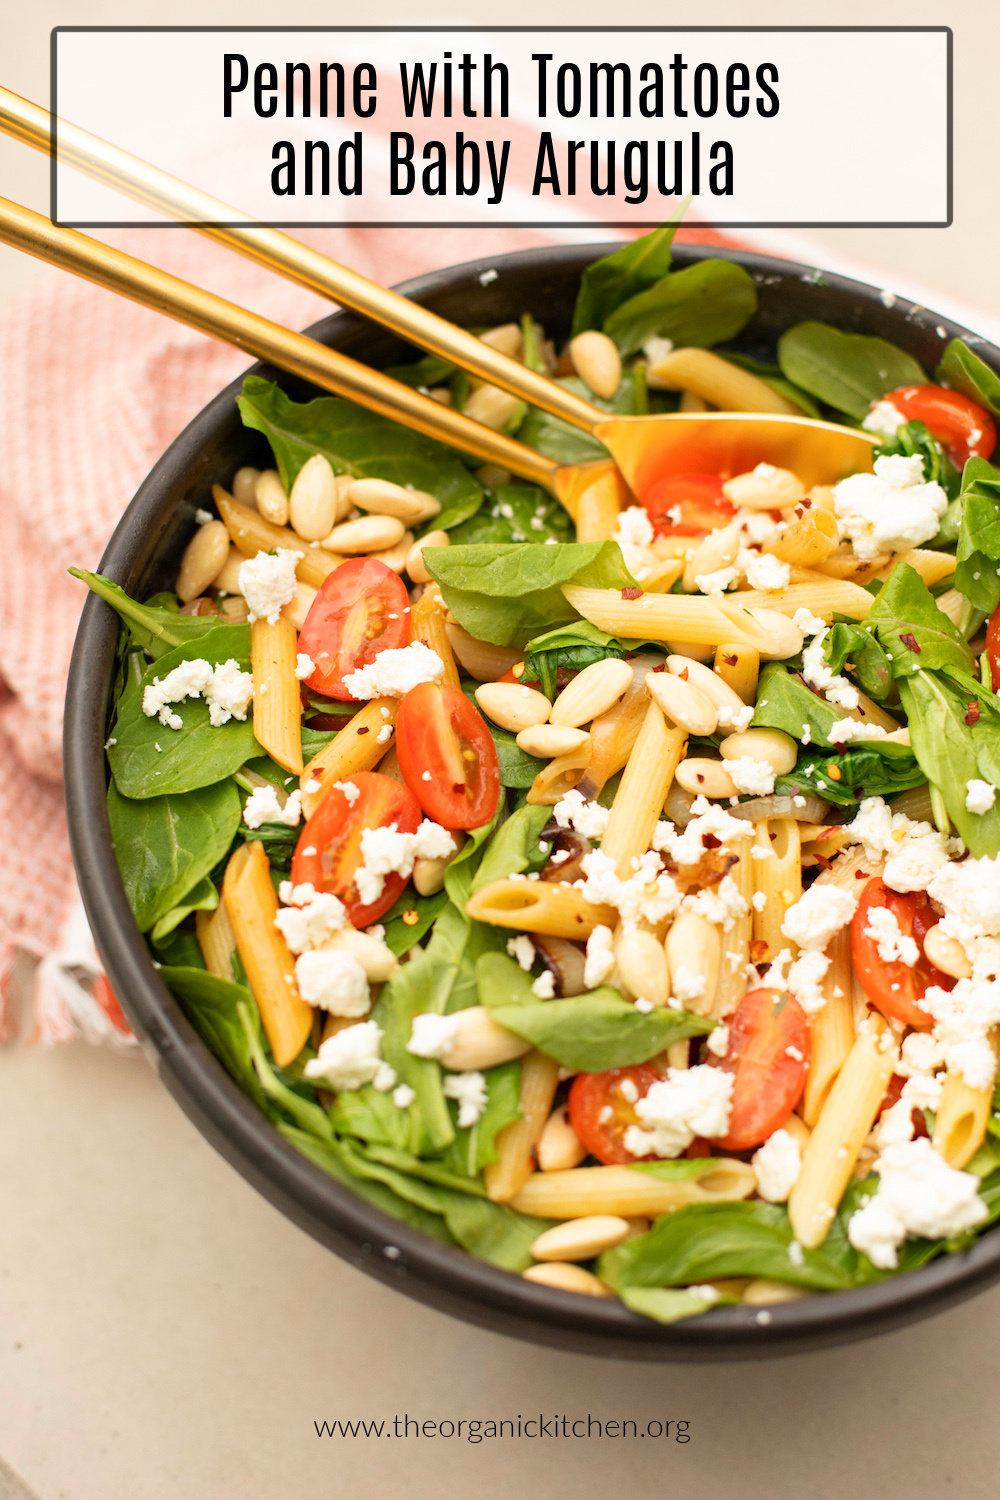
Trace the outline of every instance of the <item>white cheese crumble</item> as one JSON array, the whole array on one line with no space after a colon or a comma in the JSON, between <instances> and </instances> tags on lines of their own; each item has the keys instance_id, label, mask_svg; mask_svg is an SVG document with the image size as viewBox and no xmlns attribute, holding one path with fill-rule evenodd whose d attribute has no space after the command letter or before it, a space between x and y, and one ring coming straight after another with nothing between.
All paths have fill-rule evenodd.
<instances>
[{"instance_id":1,"label":"white cheese crumble","mask_svg":"<svg viewBox=\"0 0 1000 1500\"><path fill-rule=\"evenodd\" d=\"M886 398L873 403L862 423L863 429L888 439L892 439L900 427L907 423L907 418Z\"/></svg>"},{"instance_id":2,"label":"white cheese crumble","mask_svg":"<svg viewBox=\"0 0 1000 1500\"><path fill-rule=\"evenodd\" d=\"M988 1209L978 1194L978 1179L971 1174L951 1168L936 1151L926 1136L888 1146L874 1165L880 1179L877 1191L849 1220L848 1235L851 1244L881 1269L894 1269L898 1262L897 1250L909 1233L932 1239L945 1238L976 1226L988 1216Z\"/></svg>"},{"instance_id":3,"label":"white cheese crumble","mask_svg":"<svg viewBox=\"0 0 1000 1500\"><path fill-rule=\"evenodd\" d=\"M676 965L671 981L672 997L683 1005L704 995L706 988L706 980L704 975L696 973L684 964Z\"/></svg>"},{"instance_id":4,"label":"white cheese crumble","mask_svg":"<svg viewBox=\"0 0 1000 1500\"><path fill-rule=\"evenodd\" d=\"M297 790L290 794L283 807L279 802L276 789L273 785L269 784L254 789L247 799L243 814L243 821L248 828L257 829L264 823L280 823L290 827L296 827L301 819L301 793Z\"/></svg>"},{"instance_id":5,"label":"white cheese crumble","mask_svg":"<svg viewBox=\"0 0 1000 1500\"><path fill-rule=\"evenodd\" d=\"M333 782L333 788L341 792L350 807L354 806L360 796L360 788L353 782L349 780ZM320 790L319 786L313 788L311 783L307 786L307 790Z\"/></svg>"},{"instance_id":6,"label":"white cheese crumble","mask_svg":"<svg viewBox=\"0 0 1000 1500\"><path fill-rule=\"evenodd\" d=\"M863 935L872 939L876 944L878 955L885 963L900 962L909 967L915 965L920 955L920 951L913 937L902 933L895 912L884 906L874 906L869 909L868 922Z\"/></svg>"},{"instance_id":7,"label":"white cheese crumble","mask_svg":"<svg viewBox=\"0 0 1000 1500\"><path fill-rule=\"evenodd\" d=\"M309 948L318 948L346 926L346 910L342 902L331 893L315 893L312 900L302 905L290 905L279 909L274 918L274 924L281 933L292 954L300 954Z\"/></svg>"},{"instance_id":8,"label":"white cheese crumble","mask_svg":"<svg viewBox=\"0 0 1000 1500\"><path fill-rule=\"evenodd\" d=\"M825 1006L826 1000L822 987L822 982L830 967L831 959L819 950L806 950L793 962L788 973L787 988L807 1015L813 1015Z\"/></svg>"},{"instance_id":9,"label":"white cheese crumble","mask_svg":"<svg viewBox=\"0 0 1000 1500\"><path fill-rule=\"evenodd\" d=\"M392 1095L393 1103L400 1109L406 1109L414 1102L416 1095L412 1087L406 1084L400 1084L393 1090Z\"/></svg>"},{"instance_id":10,"label":"white cheese crumble","mask_svg":"<svg viewBox=\"0 0 1000 1500\"><path fill-rule=\"evenodd\" d=\"M709 573L696 575L694 581L698 590L707 595L722 595L739 578L739 572L736 567L728 566Z\"/></svg>"},{"instance_id":11,"label":"white cheese crumble","mask_svg":"<svg viewBox=\"0 0 1000 1500\"><path fill-rule=\"evenodd\" d=\"M787 910L782 927L782 934L803 949L824 950L835 934L851 920L857 907L859 897L834 885L813 885Z\"/></svg>"},{"instance_id":12,"label":"white cheese crumble","mask_svg":"<svg viewBox=\"0 0 1000 1500\"><path fill-rule=\"evenodd\" d=\"M420 641L414 641L404 648L384 650L378 653L373 662L347 675L344 680L347 689L354 700L366 700L385 696L401 698L414 687L425 682L439 683L444 673L444 664L439 655Z\"/></svg>"},{"instance_id":13,"label":"white cheese crumble","mask_svg":"<svg viewBox=\"0 0 1000 1500\"><path fill-rule=\"evenodd\" d=\"M231 659L214 667L203 658L180 663L161 680L155 677L143 690L143 715L150 717L157 716L161 724L176 730L183 728L183 720L168 707L187 698L204 698L209 708L210 724L219 727L234 717L245 721L253 690L252 675L241 670L237 661Z\"/></svg>"},{"instance_id":14,"label":"white cheese crumble","mask_svg":"<svg viewBox=\"0 0 1000 1500\"><path fill-rule=\"evenodd\" d=\"M725 704L718 709L718 727L729 729L732 733L742 733L748 728L754 716L755 711L754 704L749 704L737 709Z\"/></svg>"},{"instance_id":15,"label":"white cheese crumble","mask_svg":"<svg viewBox=\"0 0 1000 1500\"><path fill-rule=\"evenodd\" d=\"M296 978L300 994L309 1003L337 1016L354 1017L363 1015L369 1010L370 996L366 973L353 955L342 949L309 949L300 954L295 963Z\"/></svg>"},{"instance_id":16,"label":"white cheese crumble","mask_svg":"<svg viewBox=\"0 0 1000 1500\"><path fill-rule=\"evenodd\" d=\"M855 474L839 482L834 488L834 506L842 534L850 538L856 555L863 561L873 558L881 551L899 552L919 547L934 537L948 502L946 493L937 482L925 482L922 460L918 457L887 456L876 459L873 474Z\"/></svg>"},{"instance_id":17,"label":"white cheese crumble","mask_svg":"<svg viewBox=\"0 0 1000 1500\"><path fill-rule=\"evenodd\" d=\"M410 1039L407 1044L407 1051L416 1056L439 1061L451 1050L457 1035L459 1024L459 1014L442 1015L432 1012L416 1014L413 1019Z\"/></svg>"},{"instance_id":18,"label":"white cheese crumble","mask_svg":"<svg viewBox=\"0 0 1000 1500\"><path fill-rule=\"evenodd\" d=\"M773 767L766 762L756 760L750 756L743 756L736 759L724 759L721 764L723 769L730 777L737 791L754 795L770 795L774 789L776 777Z\"/></svg>"},{"instance_id":19,"label":"white cheese crumble","mask_svg":"<svg viewBox=\"0 0 1000 1500\"><path fill-rule=\"evenodd\" d=\"M860 702L859 692L847 678L833 672L824 658L824 643L830 631L818 621L822 628L803 651L803 678L808 685L823 694L829 702L847 710L857 709Z\"/></svg>"},{"instance_id":20,"label":"white cheese crumble","mask_svg":"<svg viewBox=\"0 0 1000 1500\"><path fill-rule=\"evenodd\" d=\"M655 925L677 910L680 900L680 891L672 877L663 872L658 855L652 850L634 860L635 873L623 881L617 876L614 860L596 849L583 856L581 863L586 878L581 888L582 895L588 903L599 905L607 904L616 907L625 923L634 923L644 919Z\"/></svg>"},{"instance_id":21,"label":"white cheese crumble","mask_svg":"<svg viewBox=\"0 0 1000 1500\"><path fill-rule=\"evenodd\" d=\"M615 967L615 959L612 943L613 934L611 929L604 925L597 925L587 939L584 975L584 987L588 990L599 987L608 979Z\"/></svg>"},{"instance_id":22,"label":"white cheese crumble","mask_svg":"<svg viewBox=\"0 0 1000 1500\"><path fill-rule=\"evenodd\" d=\"M790 579L790 565L770 554L754 554L747 559L745 571L747 581L752 589L770 591L782 591L788 586Z\"/></svg>"},{"instance_id":23,"label":"white cheese crumble","mask_svg":"<svg viewBox=\"0 0 1000 1500\"><path fill-rule=\"evenodd\" d=\"M887 732L884 728L873 723L867 723L850 718L845 718L834 722L828 732L828 737L831 745L843 745L858 741L868 741L887 738Z\"/></svg>"},{"instance_id":24,"label":"white cheese crumble","mask_svg":"<svg viewBox=\"0 0 1000 1500\"><path fill-rule=\"evenodd\" d=\"M240 565L238 576L239 592L245 597L249 611L249 623L265 618L269 624L275 625L283 607L293 599L297 590L296 567L304 553L286 548L279 548L272 553L261 550L253 558L249 558Z\"/></svg>"},{"instance_id":25,"label":"white cheese crumble","mask_svg":"<svg viewBox=\"0 0 1000 1500\"><path fill-rule=\"evenodd\" d=\"M334 1090L355 1090L371 1082L378 1091L386 1092L395 1086L396 1072L380 1058L379 1049L383 1033L375 1021L367 1021L342 1029L321 1043L317 1057L306 1062L303 1072L306 1078L319 1080Z\"/></svg>"},{"instance_id":26,"label":"white cheese crumble","mask_svg":"<svg viewBox=\"0 0 1000 1500\"><path fill-rule=\"evenodd\" d=\"M901 893L928 889L933 878L949 864L949 854L960 853L964 847L959 840L948 839L926 822L915 822L902 813L893 813L881 797L872 797L864 800L848 830L853 840L864 845L866 856L874 861L885 855L886 861L882 877L889 887Z\"/></svg>"},{"instance_id":27,"label":"white cheese crumble","mask_svg":"<svg viewBox=\"0 0 1000 1500\"><path fill-rule=\"evenodd\" d=\"M708 1051L719 1057L724 1057L728 1050L730 1033L728 1025L717 1025L707 1038L706 1045Z\"/></svg>"},{"instance_id":28,"label":"white cheese crumble","mask_svg":"<svg viewBox=\"0 0 1000 1500\"><path fill-rule=\"evenodd\" d=\"M653 1083L644 1097L635 1103L635 1113L642 1122L642 1126L628 1126L624 1136L624 1145L633 1156L643 1157L651 1154L663 1158L676 1158L690 1145L695 1136L710 1138L724 1136L728 1130L734 1079L731 1073L708 1064L686 1069L669 1068L666 1080Z\"/></svg>"},{"instance_id":29,"label":"white cheese crumble","mask_svg":"<svg viewBox=\"0 0 1000 1500\"><path fill-rule=\"evenodd\" d=\"M554 805L553 814L559 827L564 828L572 827L584 837L598 839L604 834L610 814L608 810L595 801L587 801L579 791L571 789Z\"/></svg>"},{"instance_id":30,"label":"white cheese crumble","mask_svg":"<svg viewBox=\"0 0 1000 1500\"><path fill-rule=\"evenodd\" d=\"M685 895L681 903L682 909L702 916L725 931L731 930L736 920L747 915L750 906L731 875L726 875L716 887L703 889L696 894Z\"/></svg>"},{"instance_id":31,"label":"white cheese crumble","mask_svg":"<svg viewBox=\"0 0 1000 1500\"><path fill-rule=\"evenodd\" d=\"M297 679L304 680L311 676L316 670L315 664L307 653L297 653L295 675Z\"/></svg>"},{"instance_id":32,"label":"white cheese crumble","mask_svg":"<svg viewBox=\"0 0 1000 1500\"><path fill-rule=\"evenodd\" d=\"M995 804L997 787L981 779L973 778L966 782L966 793L965 804L966 810L977 815L983 815L990 811Z\"/></svg>"},{"instance_id":33,"label":"white cheese crumble","mask_svg":"<svg viewBox=\"0 0 1000 1500\"><path fill-rule=\"evenodd\" d=\"M507 941L506 946L506 951L508 955L515 959L521 969L526 972L530 971L534 962L535 952L534 946L530 938L525 934L519 934Z\"/></svg>"},{"instance_id":34,"label":"white cheese crumble","mask_svg":"<svg viewBox=\"0 0 1000 1500\"><path fill-rule=\"evenodd\" d=\"M536 998L544 1000L553 999L555 992L555 978L551 971L547 970L534 980L531 986L531 991Z\"/></svg>"},{"instance_id":35,"label":"white cheese crumble","mask_svg":"<svg viewBox=\"0 0 1000 1500\"><path fill-rule=\"evenodd\" d=\"M652 544L654 537L654 530L648 513L643 506L632 505L619 513L617 527L613 540L619 543L638 548L647 548Z\"/></svg>"},{"instance_id":36,"label":"white cheese crumble","mask_svg":"<svg viewBox=\"0 0 1000 1500\"><path fill-rule=\"evenodd\" d=\"M668 821L659 821L654 828L652 843L654 850L665 853L679 866L697 864L708 850L717 847L713 840L726 847L737 840L744 839L753 834L753 826L748 820L734 817L704 796L695 798L691 806L692 817L683 831L679 831Z\"/></svg>"},{"instance_id":37,"label":"white cheese crumble","mask_svg":"<svg viewBox=\"0 0 1000 1500\"><path fill-rule=\"evenodd\" d=\"M488 1092L484 1073L477 1071L449 1073L443 1080L443 1092L445 1096L458 1102L458 1128L468 1128L475 1125L483 1114L488 1102Z\"/></svg>"},{"instance_id":38,"label":"white cheese crumble","mask_svg":"<svg viewBox=\"0 0 1000 1500\"><path fill-rule=\"evenodd\" d=\"M760 1197L772 1203L781 1203L786 1201L799 1176L801 1168L801 1153L797 1142L789 1132L782 1128L773 1132L750 1159L757 1179L757 1192Z\"/></svg>"},{"instance_id":39,"label":"white cheese crumble","mask_svg":"<svg viewBox=\"0 0 1000 1500\"><path fill-rule=\"evenodd\" d=\"M362 865L355 871L355 882L359 898L365 906L371 905L383 895L386 876L393 872L408 880L417 858L444 859L454 852L456 845L450 833L430 820L424 820L415 833L399 832L394 822L386 827L366 829L361 834Z\"/></svg>"}]
</instances>

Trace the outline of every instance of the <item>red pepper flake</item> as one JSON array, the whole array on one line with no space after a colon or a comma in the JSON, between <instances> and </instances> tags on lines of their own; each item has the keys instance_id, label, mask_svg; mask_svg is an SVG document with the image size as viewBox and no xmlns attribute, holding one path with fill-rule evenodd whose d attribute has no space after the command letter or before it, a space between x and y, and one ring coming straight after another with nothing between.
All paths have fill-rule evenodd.
<instances>
[{"instance_id":1,"label":"red pepper flake","mask_svg":"<svg viewBox=\"0 0 1000 1500\"><path fill-rule=\"evenodd\" d=\"M705 833L702 837L703 846L707 849L714 849L720 847L722 842L718 837L711 833Z\"/></svg>"},{"instance_id":2,"label":"red pepper flake","mask_svg":"<svg viewBox=\"0 0 1000 1500\"><path fill-rule=\"evenodd\" d=\"M723 655L723 663L731 667L736 666L738 662L738 656L734 654L727 655Z\"/></svg>"},{"instance_id":3,"label":"red pepper flake","mask_svg":"<svg viewBox=\"0 0 1000 1500\"><path fill-rule=\"evenodd\" d=\"M968 726L973 726L980 720L980 708L978 702L970 700L964 722Z\"/></svg>"},{"instance_id":4,"label":"red pepper flake","mask_svg":"<svg viewBox=\"0 0 1000 1500\"><path fill-rule=\"evenodd\" d=\"M644 591L641 587L635 586L632 586L621 589L621 598L624 600L634 600L643 596Z\"/></svg>"},{"instance_id":5,"label":"red pepper flake","mask_svg":"<svg viewBox=\"0 0 1000 1500\"><path fill-rule=\"evenodd\" d=\"M900 637L902 643L906 646L908 650L917 654L921 654L921 648L913 634L909 632L903 632Z\"/></svg>"},{"instance_id":6,"label":"red pepper flake","mask_svg":"<svg viewBox=\"0 0 1000 1500\"><path fill-rule=\"evenodd\" d=\"M362 726L357 729L358 735L365 735L370 732L370 728L366 726Z\"/></svg>"}]
</instances>

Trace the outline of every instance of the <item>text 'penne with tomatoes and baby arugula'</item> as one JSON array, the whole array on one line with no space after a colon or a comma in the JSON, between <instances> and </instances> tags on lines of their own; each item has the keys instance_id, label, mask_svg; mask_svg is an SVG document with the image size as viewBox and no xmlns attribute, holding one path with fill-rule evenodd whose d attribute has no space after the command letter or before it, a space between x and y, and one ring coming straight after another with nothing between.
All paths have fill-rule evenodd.
<instances>
[{"instance_id":1,"label":"text 'penne with tomatoes and baby arugula'","mask_svg":"<svg viewBox=\"0 0 1000 1500\"><path fill-rule=\"evenodd\" d=\"M1000 1110L995 1097L1000 1001L1000 472L992 466L1000 378L959 339L944 344L934 378L901 348L819 322L800 323L751 358L737 339L757 307L753 278L720 258L675 270L665 229L587 269L570 340L555 346L534 317L475 333L614 414L735 411L819 417L872 436L874 467L820 486L765 461L735 473L644 469L643 489L568 512L545 492L334 397L296 404L275 384L248 376L239 401L243 420L270 442L274 466L220 475L167 591L139 603L99 574L76 573L122 617L117 678L107 734L109 818L126 893L163 979L218 1060L291 1145L374 1205L435 1238L551 1288L611 1299L663 1323L732 1303L769 1304L863 1285L966 1246L1000 1214ZM608 457L596 440L428 356L389 373L566 464Z\"/></svg>"}]
</instances>

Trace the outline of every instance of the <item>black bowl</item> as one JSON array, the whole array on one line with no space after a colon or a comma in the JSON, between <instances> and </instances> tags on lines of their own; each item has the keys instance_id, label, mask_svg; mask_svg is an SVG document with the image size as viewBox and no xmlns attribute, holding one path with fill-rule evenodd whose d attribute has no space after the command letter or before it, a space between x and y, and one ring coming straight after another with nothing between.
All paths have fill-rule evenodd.
<instances>
[{"instance_id":1,"label":"black bowl","mask_svg":"<svg viewBox=\"0 0 1000 1500\"><path fill-rule=\"evenodd\" d=\"M189 1024L177 1001L161 982L129 908L116 863L106 811L105 737L118 617L93 595L83 610L70 670L65 722L64 761L70 835L79 884L98 948L117 996L167 1088L204 1135L241 1174L298 1225L350 1263L414 1298L487 1329L578 1352L659 1361L713 1361L768 1356L854 1341L927 1317L979 1292L1000 1279L1000 1227L984 1235L971 1249L860 1290L817 1296L769 1308L729 1307L666 1328L631 1313L617 1300L588 1298L535 1285L431 1239L386 1215L322 1172L290 1146L231 1080ZM227 481L240 465L263 462L268 449L260 436L242 426L235 406L240 380L217 396L172 444L144 482L112 536L99 568L132 594L147 595L171 582L199 506L209 503L212 481ZM688 246L675 252L680 265L718 254L737 260L754 275L760 294L760 310L739 342L748 353L769 354L783 329L808 317L831 321L846 330L882 335L903 346L932 372L948 339L967 332L914 305L886 297L869 286L762 256ZM531 310L557 336L567 333L580 273L609 245L525 251L451 268L408 282L399 290L461 325L498 324ZM334 314L306 330L312 337L378 368L414 356L394 336L347 314ZM318 394L298 378L256 364L250 372L277 380L297 400ZM1000 351L977 341L977 351L1000 372ZM492 267L500 274L484 288L479 277Z\"/></svg>"}]
</instances>

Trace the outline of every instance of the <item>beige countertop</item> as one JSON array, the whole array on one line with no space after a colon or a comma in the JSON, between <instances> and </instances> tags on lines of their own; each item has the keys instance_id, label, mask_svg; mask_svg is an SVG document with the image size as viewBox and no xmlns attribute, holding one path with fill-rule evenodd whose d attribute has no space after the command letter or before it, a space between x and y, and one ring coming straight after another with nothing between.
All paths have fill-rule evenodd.
<instances>
[{"instance_id":1,"label":"beige countertop","mask_svg":"<svg viewBox=\"0 0 1000 1500\"><path fill-rule=\"evenodd\" d=\"M365 1493L413 1498L469 1492L482 1500L541 1494L598 1500L609 1494L682 1493L708 1500L739 1494L742 1500L833 1500L847 1494L984 1497L996 1493L995 1415L1000 1399L1000 1289L913 1329L837 1351L743 1366L660 1366L599 1360L539 1349L453 1322L360 1275L294 1228L239 1178L181 1115L141 1054L118 1055L78 1045L53 1051L7 1048L0 1059L0 1500L215 1500ZM990 0L929 0L759 1L707 0L696 13L637 0L628 23L951 24L956 32L958 159L955 227L946 231L816 231L812 240L884 272L883 285L901 273L1000 314L1000 285L995 270L997 206L985 145L996 135L994 68L1000 40L1000 9ZM8 0L3 14L4 83L44 101L47 93L47 28L58 23L328 23L342 18L319 0L292 0L279 15L262 0L220 0L207 12L192 0L84 0L15 8ZM394 1417L497 1420L542 1412L583 1418L689 1421L691 1440L577 1439L318 1438L314 1420ZM0 141L0 192L44 209L45 164L20 147ZM542 16L528 3L507 8L503 20L608 24L606 7L551 0ZM440 0L421 8L420 20L494 20L480 0ZM6 250L0 253L0 301L30 282L38 270ZM369 21L414 20L414 6L378 0Z\"/></svg>"}]
</instances>

